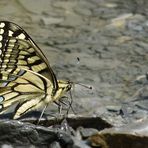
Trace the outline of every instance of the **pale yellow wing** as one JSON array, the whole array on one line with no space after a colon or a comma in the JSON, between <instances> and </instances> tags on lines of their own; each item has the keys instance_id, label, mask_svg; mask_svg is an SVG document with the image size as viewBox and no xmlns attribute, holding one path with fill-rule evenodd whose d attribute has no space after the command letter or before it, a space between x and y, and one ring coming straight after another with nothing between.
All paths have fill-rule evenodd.
<instances>
[{"instance_id":1,"label":"pale yellow wing","mask_svg":"<svg viewBox=\"0 0 148 148\"><path fill-rule=\"evenodd\" d=\"M7 71L13 74L17 74L17 68L21 69L23 68L28 69L41 74L42 75L48 78L51 82L53 86L53 93L55 93L58 88L58 85L56 77L54 73L51 68L47 59L43 53L40 49L34 42L31 38L22 28L15 24L11 22L4 21L0 21L0 72Z\"/></svg>"},{"instance_id":2,"label":"pale yellow wing","mask_svg":"<svg viewBox=\"0 0 148 148\"><path fill-rule=\"evenodd\" d=\"M1 113L5 112L6 111L8 107L17 103L18 103L17 107L16 107L14 115L14 119L18 118L28 112L32 110L38 109L40 107L44 105L44 106L48 104L53 101L52 98L52 92L53 86L50 80L49 80L45 77L39 74L29 70L23 70L17 69L18 72L17 75L12 74L7 72L1 72L0 74L0 78L4 78L2 79L0 79L1 84L0 91L0 109Z\"/></svg>"}]
</instances>

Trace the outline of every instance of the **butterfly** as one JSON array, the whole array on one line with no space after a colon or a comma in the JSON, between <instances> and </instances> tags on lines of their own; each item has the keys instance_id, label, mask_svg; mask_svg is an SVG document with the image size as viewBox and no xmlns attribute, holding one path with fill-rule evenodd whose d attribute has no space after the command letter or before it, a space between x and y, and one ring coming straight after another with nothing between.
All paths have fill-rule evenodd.
<instances>
[{"instance_id":1,"label":"butterfly","mask_svg":"<svg viewBox=\"0 0 148 148\"><path fill-rule=\"evenodd\" d=\"M39 108L42 106L47 106L51 103L61 98L67 92L71 89L72 85L71 81L57 80L56 76L51 68L47 59L39 47L35 43L27 33L19 26L14 23L6 21L0 21L0 114L5 112L13 105L17 103L17 105L14 112L13 119L17 119L28 112Z\"/></svg>"}]
</instances>

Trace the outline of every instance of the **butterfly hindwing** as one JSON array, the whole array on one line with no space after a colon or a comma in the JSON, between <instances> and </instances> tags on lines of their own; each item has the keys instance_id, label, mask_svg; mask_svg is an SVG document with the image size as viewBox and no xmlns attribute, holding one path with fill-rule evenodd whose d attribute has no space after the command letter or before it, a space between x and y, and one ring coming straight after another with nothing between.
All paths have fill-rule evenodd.
<instances>
[{"instance_id":1,"label":"butterfly hindwing","mask_svg":"<svg viewBox=\"0 0 148 148\"><path fill-rule=\"evenodd\" d=\"M0 80L2 88L1 86L0 89L0 109L1 113L5 112L7 108L14 104L18 102L20 102L16 109L15 110L15 114L14 118L17 118L29 111L36 109L41 106L44 105L45 105L52 101L52 90L53 86L50 80L39 74L29 70L21 70L17 69L18 73L18 75L11 74L7 72L0 73L0 75L2 75L8 79L4 80Z\"/></svg>"}]
</instances>

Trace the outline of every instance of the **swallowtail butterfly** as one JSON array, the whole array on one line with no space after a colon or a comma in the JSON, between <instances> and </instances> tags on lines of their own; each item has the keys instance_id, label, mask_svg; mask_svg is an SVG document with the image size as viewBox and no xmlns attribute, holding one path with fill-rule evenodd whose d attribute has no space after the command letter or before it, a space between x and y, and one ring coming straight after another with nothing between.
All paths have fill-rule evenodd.
<instances>
[{"instance_id":1,"label":"swallowtail butterfly","mask_svg":"<svg viewBox=\"0 0 148 148\"><path fill-rule=\"evenodd\" d=\"M62 97L65 93L71 89L72 84L68 81L57 80L55 75L49 64L47 59L39 47L35 43L31 38L22 28L15 24L11 22L5 21L1 21L0 24L0 113L4 113L11 106L17 103L14 113L13 119L17 119L28 112L41 107L42 106L46 106Z\"/></svg>"}]
</instances>

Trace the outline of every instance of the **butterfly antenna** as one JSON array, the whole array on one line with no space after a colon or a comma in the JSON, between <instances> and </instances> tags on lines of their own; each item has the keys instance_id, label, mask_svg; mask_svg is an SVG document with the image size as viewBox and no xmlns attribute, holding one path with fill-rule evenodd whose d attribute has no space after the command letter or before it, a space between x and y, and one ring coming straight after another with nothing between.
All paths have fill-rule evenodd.
<instances>
[{"instance_id":1,"label":"butterfly antenna","mask_svg":"<svg viewBox=\"0 0 148 148\"><path fill-rule=\"evenodd\" d=\"M93 89L92 86L88 86L84 84L80 83L75 83L73 84L77 84L84 87L88 89Z\"/></svg>"}]
</instances>

